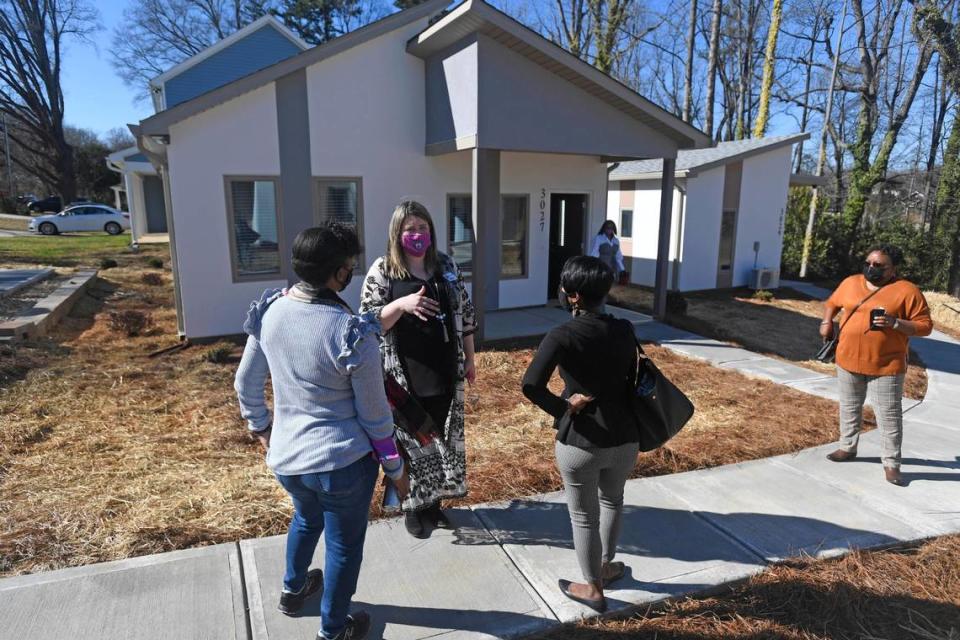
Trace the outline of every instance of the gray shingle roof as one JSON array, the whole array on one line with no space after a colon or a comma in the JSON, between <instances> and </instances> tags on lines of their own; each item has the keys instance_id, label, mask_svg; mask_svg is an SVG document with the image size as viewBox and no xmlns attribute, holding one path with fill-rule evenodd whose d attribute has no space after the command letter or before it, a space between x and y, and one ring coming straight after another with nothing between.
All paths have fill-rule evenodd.
<instances>
[{"instance_id":1,"label":"gray shingle roof","mask_svg":"<svg viewBox=\"0 0 960 640\"><path fill-rule=\"evenodd\" d=\"M734 161L809 138L810 133L798 133L789 135L724 142L720 142L714 147L679 151L676 160L676 172L689 172L693 173ZM652 159L650 160L628 161L613 164L609 176L613 180L632 179L662 173L663 159Z\"/></svg>"}]
</instances>

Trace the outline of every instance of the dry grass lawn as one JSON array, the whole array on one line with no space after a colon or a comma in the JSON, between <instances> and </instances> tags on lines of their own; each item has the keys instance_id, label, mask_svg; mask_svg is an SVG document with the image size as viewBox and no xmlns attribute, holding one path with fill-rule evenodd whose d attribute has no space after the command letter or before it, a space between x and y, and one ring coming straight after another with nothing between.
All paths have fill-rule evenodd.
<instances>
[{"instance_id":1,"label":"dry grass lawn","mask_svg":"<svg viewBox=\"0 0 960 640\"><path fill-rule=\"evenodd\" d=\"M150 358L153 353L176 344L169 272L147 268L147 260L166 249L152 246L138 254L114 253L121 266L102 272L99 284L50 338L0 351L0 562L0 576L39 571L284 532L292 509L287 498L263 463L261 450L249 440L238 414L232 384L239 350L199 345ZM714 369L652 346L648 352L692 398L699 411L685 430L666 449L641 456L636 475L657 475L769 456L831 441L835 437L836 408L833 403L729 371ZM523 399L518 382L533 352L529 347L479 353L480 381L468 394L469 503L498 500L558 489L562 486L552 464L553 431L548 418ZM153 326L140 336L129 337L110 328L109 313L127 309L149 314ZM143 283L144 272L161 273L162 285ZM219 358L205 357L215 349Z\"/></svg>"},{"instance_id":2,"label":"dry grass lawn","mask_svg":"<svg viewBox=\"0 0 960 640\"><path fill-rule=\"evenodd\" d=\"M710 598L682 600L626 620L593 621L559 628L541 637L545 640L953 640L960 638L960 536L950 536L899 549L855 553L838 560L823 561L799 560L775 566L728 594Z\"/></svg>"},{"instance_id":3,"label":"dry grass lawn","mask_svg":"<svg viewBox=\"0 0 960 640\"><path fill-rule=\"evenodd\" d=\"M924 295L931 309L931 314L936 328L956 338L960 339L960 300L944 293L932 292L927 291Z\"/></svg>"},{"instance_id":4,"label":"dry grass lawn","mask_svg":"<svg viewBox=\"0 0 960 640\"><path fill-rule=\"evenodd\" d=\"M747 349L789 361L795 364L827 374L835 375L834 365L827 365L812 359L823 342L818 333L823 311L822 302L788 288L782 288L774 291L775 298L769 302L752 299L752 291L745 289L686 293L688 307L686 315L671 315L668 319L670 324L703 335L742 346ZM652 293L648 290L633 286L627 287L616 286L611 295L611 303L648 313L652 310ZM920 360L911 352L904 393L907 398L922 399L927 387L926 372Z\"/></svg>"}]
</instances>

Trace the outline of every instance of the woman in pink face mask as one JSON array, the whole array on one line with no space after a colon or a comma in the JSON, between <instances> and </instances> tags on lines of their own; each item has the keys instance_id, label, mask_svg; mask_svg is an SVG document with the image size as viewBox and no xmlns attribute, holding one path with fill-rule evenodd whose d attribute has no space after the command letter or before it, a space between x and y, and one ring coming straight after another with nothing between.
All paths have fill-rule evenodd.
<instances>
[{"instance_id":1,"label":"woman in pink face mask","mask_svg":"<svg viewBox=\"0 0 960 640\"><path fill-rule=\"evenodd\" d=\"M441 500L465 496L467 492L464 433L464 381L473 383L476 373L474 358L474 309L465 289L460 269L450 257L438 251L435 244L435 227L427 208L414 201L404 201L397 206L390 221L386 254L373 263L363 283L360 308L361 313L373 312L380 318L383 335L381 353L385 372L402 386L433 423L433 435L428 438L415 438L403 429L397 429L397 437L409 460L410 492L402 504L407 532L416 537L427 537L429 526L450 527L441 509Z\"/></svg>"}]
</instances>

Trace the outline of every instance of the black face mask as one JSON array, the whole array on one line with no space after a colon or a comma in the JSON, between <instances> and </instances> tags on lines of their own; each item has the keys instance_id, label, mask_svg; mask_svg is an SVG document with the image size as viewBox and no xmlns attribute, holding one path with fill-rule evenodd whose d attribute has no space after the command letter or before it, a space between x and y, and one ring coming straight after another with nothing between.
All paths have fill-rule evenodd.
<instances>
[{"instance_id":1,"label":"black face mask","mask_svg":"<svg viewBox=\"0 0 960 640\"><path fill-rule=\"evenodd\" d=\"M886 279L886 269L879 268L873 265L865 266L863 273L866 279L873 285L878 286L884 283Z\"/></svg>"},{"instance_id":2,"label":"black face mask","mask_svg":"<svg viewBox=\"0 0 960 640\"><path fill-rule=\"evenodd\" d=\"M562 285L558 286L557 296L560 303L563 309L568 312L572 312L574 308L573 304L570 301L567 294L563 291Z\"/></svg>"},{"instance_id":3,"label":"black face mask","mask_svg":"<svg viewBox=\"0 0 960 640\"><path fill-rule=\"evenodd\" d=\"M347 267L343 267L343 269L347 269L347 277L342 281L337 278L338 283L341 285L340 293L348 287L352 280L353 274L353 269L348 269Z\"/></svg>"}]
</instances>

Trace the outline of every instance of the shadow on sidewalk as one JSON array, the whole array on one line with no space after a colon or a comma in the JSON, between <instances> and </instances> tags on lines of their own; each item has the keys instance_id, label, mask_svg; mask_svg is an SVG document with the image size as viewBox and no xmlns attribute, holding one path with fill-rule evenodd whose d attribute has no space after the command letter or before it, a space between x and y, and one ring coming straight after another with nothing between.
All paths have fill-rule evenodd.
<instances>
[{"instance_id":1,"label":"shadow on sidewalk","mask_svg":"<svg viewBox=\"0 0 960 640\"><path fill-rule=\"evenodd\" d=\"M902 541L880 532L851 528L809 517L755 513L720 513L651 507L637 507L626 505L623 510L618 553L651 558L661 558L694 563L722 561L743 562L743 551L712 529L716 527L738 538L745 537L761 541L763 546L777 545L783 556L815 552L821 548L884 546ZM519 546L543 545L563 549L573 550L571 526L566 504L561 502L541 502L521 499L511 501L508 508L474 508L475 512L488 529L459 528L455 533L454 545L497 544ZM651 584L629 579L621 588L649 588ZM697 535L691 534L692 527L698 529Z\"/></svg>"}]
</instances>

